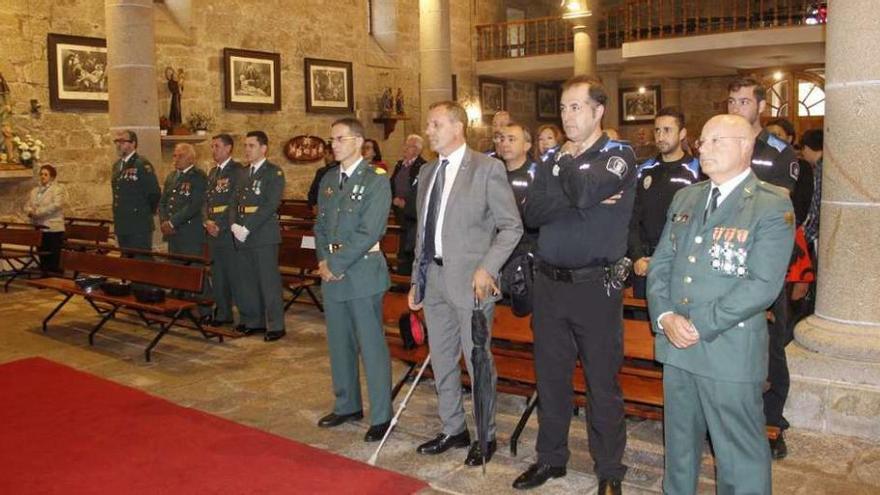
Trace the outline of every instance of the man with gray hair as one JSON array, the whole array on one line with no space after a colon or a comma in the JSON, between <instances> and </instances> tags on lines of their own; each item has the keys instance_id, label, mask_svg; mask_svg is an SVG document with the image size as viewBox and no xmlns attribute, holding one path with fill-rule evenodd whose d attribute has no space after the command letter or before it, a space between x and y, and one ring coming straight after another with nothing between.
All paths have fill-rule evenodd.
<instances>
[{"instance_id":1,"label":"man with gray hair","mask_svg":"<svg viewBox=\"0 0 880 495\"><path fill-rule=\"evenodd\" d=\"M426 162L421 155L424 142L423 138L417 134L411 134L405 139L402 159L396 163L391 177L392 201L392 206L397 223L400 227L400 241L397 256L397 273L403 275L409 275L411 271L416 241L416 226L417 222L416 207L416 199L418 187L418 177L421 166Z\"/></svg>"}]
</instances>

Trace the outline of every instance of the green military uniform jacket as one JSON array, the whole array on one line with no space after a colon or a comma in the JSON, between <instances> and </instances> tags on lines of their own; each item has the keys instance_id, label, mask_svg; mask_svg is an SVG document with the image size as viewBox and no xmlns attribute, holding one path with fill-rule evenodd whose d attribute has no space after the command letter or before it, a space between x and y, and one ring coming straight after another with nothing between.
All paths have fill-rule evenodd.
<instances>
[{"instance_id":1,"label":"green military uniform jacket","mask_svg":"<svg viewBox=\"0 0 880 495\"><path fill-rule=\"evenodd\" d=\"M265 160L253 177L250 177L250 167L243 167L241 181L234 196L233 208L234 222L245 227L249 232L245 242L238 246L246 248L250 248L281 243L277 211L280 204L285 186L285 178L283 170L277 165Z\"/></svg>"},{"instance_id":2,"label":"green military uniform jacket","mask_svg":"<svg viewBox=\"0 0 880 495\"><path fill-rule=\"evenodd\" d=\"M165 240L169 242L169 251L174 252L200 255L205 238L203 223L203 207L207 185L207 179L205 173L194 165L187 170L180 173L176 170L168 174L165 181L159 207L160 222L170 221L174 229L172 234L165 236Z\"/></svg>"},{"instance_id":3,"label":"green military uniform jacket","mask_svg":"<svg viewBox=\"0 0 880 495\"><path fill-rule=\"evenodd\" d=\"M113 165L111 176L111 186L113 194L113 205L114 231L119 235L149 232L153 230L153 216L156 211L161 194L154 170L150 162L145 158L135 153L125 162L121 159L116 161Z\"/></svg>"},{"instance_id":4,"label":"green military uniform jacket","mask_svg":"<svg viewBox=\"0 0 880 495\"><path fill-rule=\"evenodd\" d=\"M315 226L315 239L318 260L327 260L329 270L336 276L343 275L342 280L322 283L323 297L336 301L344 301L374 295L386 291L390 284L387 264L383 255L375 247L385 233L391 202L391 189L387 175L371 167L362 159L342 189L339 189L340 173L338 168L331 169L321 180L318 202L318 215ZM331 250L331 244L339 247Z\"/></svg>"},{"instance_id":5,"label":"green military uniform jacket","mask_svg":"<svg viewBox=\"0 0 880 495\"><path fill-rule=\"evenodd\" d=\"M207 238L210 244L217 243L231 247L232 237L230 226L235 217L234 213L231 207L237 187L245 173L240 163L230 159L222 169L217 165L209 171L204 217L208 220L214 221L220 230L216 238L208 234Z\"/></svg>"},{"instance_id":6,"label":"green military uniform jacket","mask_svg":"<svg viewBox=\"0 0 880 495\"><path fill-rule=\"evenodd\" d=\"M679 190L668 210L666 225L649 266L647 295L656 337L655 342L657 360L695 374L719 380L742 382L764 381L767 375L768 333L765 311L777 297L783 284L794 239L794 222L793 209L786 190L759 180L752 171L730 194L703 225L703 217L711 187L709 180ZM694 345L684 349L675 348L665 337L657 322L658 316L670 311L690 319L700 335L700 340Z\"/></svg>"}]
</instances>

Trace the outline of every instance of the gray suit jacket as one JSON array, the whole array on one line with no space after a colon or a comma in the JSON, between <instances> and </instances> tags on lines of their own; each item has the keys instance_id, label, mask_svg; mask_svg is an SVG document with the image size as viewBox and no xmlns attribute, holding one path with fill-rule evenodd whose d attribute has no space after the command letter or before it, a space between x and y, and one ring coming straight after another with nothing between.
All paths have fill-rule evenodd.
<instances>
[{"instance_id":1,"label":"gray suit jacket","mask_svg":"<svg viewBox=\"0 0 880 495\"><path fill-rule=\"evenodd\" d=\"M482 267L495 277L516 246L523 232L522 222L502 162L474 151L468 148L465 153L448 198L442 228L444 275L443 283L457 307L473 308L472 278L477 268ZM428 206L429 191L439 162L435 159L421 168L418 180L419 186L417 198L418 218L417 238L412 281L418 295L424 293L426 269L431 260L422 259L424 239L424 221Z\"/></svg>"}]
</instances>

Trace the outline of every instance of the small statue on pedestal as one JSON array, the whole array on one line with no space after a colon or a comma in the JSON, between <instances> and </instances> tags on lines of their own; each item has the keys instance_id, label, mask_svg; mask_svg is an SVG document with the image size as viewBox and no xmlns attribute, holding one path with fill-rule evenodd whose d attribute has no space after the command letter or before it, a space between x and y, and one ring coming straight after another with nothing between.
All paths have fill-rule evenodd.
<instances>
[{"instance_id":1,"label":"small statue on pedestal","mask_svg":"<svg viewBox=\"0 0 880 495\"><path fill-rule=\"evenodd\" d=\"M404 99L402 89L398 87L395 99L395 106L396 114L401 115L405 115L404 106Z\"/></svg>"},{"instance_id":2,"label":"small statue on pedestal","mask_svg":"<svg viewBox=\"0 0 880 495\"><path fill-rule=\"evenodd\" d=\"M394 112L394 99L391 88L389 87L385 89L381 99L382 109L383 115L388 116L392 115Z\"/></svg>"}]
</instances>

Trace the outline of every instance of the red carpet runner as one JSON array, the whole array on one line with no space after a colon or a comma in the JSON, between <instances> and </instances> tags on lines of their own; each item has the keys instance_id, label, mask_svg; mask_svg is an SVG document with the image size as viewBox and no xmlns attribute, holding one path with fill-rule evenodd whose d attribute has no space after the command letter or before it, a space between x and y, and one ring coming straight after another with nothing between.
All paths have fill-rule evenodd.
<instances>
[{"instance_id":1,"label":"red carpet runner","mask_svg":"<svg viewBox=\"0 0 880 495\"><path fill-rule=\"evenodd\" d=\"M175 404L44 359L33 358L0 365L0 494L62 493L67 494L205 494L397 494L412 493L426 486L424 482L368 465ZM360 435L352 434L352 441L362 442Z\"/></svg>"}]
</instances>

